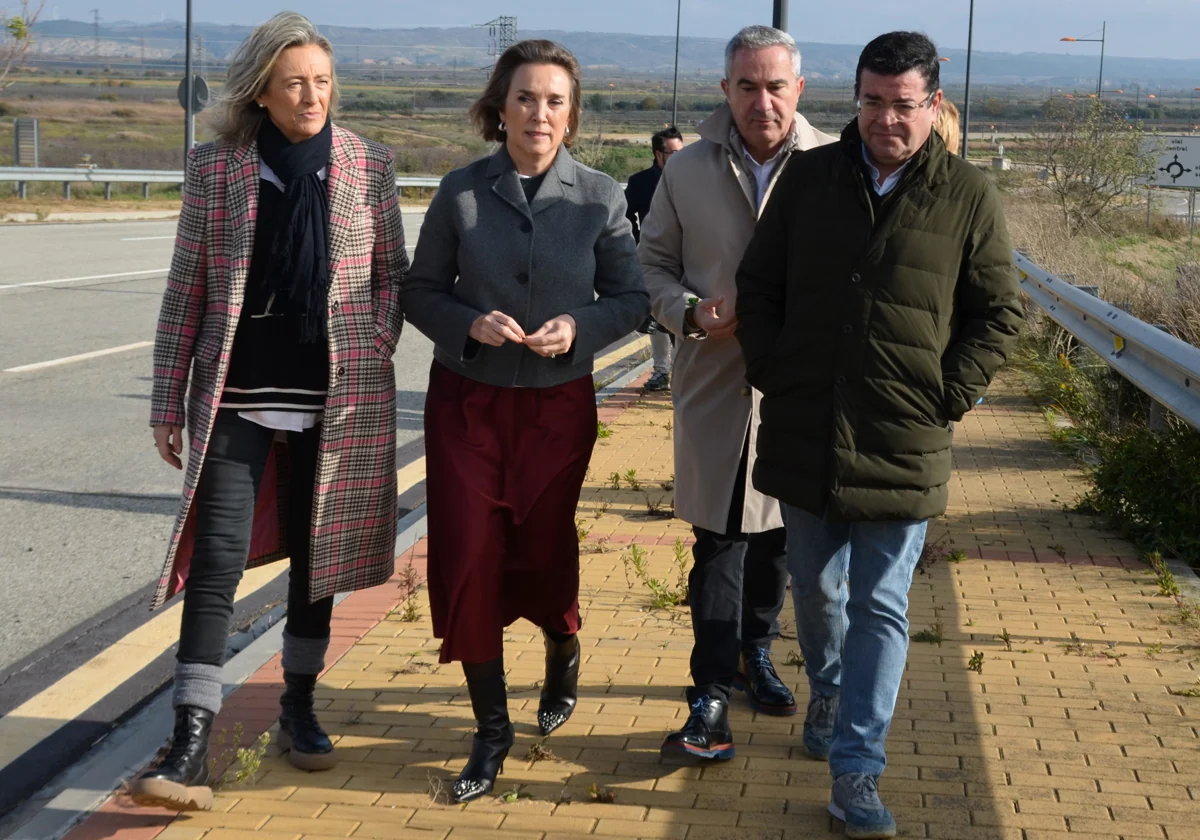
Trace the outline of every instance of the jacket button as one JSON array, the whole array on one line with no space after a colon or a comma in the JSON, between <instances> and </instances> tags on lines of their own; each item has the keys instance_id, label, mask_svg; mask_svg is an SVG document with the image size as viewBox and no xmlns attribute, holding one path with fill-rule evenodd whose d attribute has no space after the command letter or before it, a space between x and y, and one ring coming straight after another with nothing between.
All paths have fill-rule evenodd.
<instances>
[{"instance_id":1,"label":"jacket button","mask_svg":"<svg viewBox=\"0 0 1200 840\"><path fill-rule=\"evenodd\" d=\"M843 334L848 335L852 334L854 330L852 324L844 324L842 328Z\"/></svg>"},{"instance_id":2,"label":"jacket button","mask_svg":"<svg viewBox=\"0 0 1200 840\"><path fill-rule=\"evenodd\" d=\"M521 272L517 275L516 279L518 283L523 285L529 283L529 274L526 272Z\"/></svg>"},{"instance_id":3,"label":"jacket button","mask_svg":"<svg viewBox=\"0 0 1200 840\"><path fill-rule=\"evenodd\" d=\"M339 366L336 370L336 376L340 377L345 375L345 366Z\"/></svg>"},{"instance_id":4,"label":"jacket button","mask_svg":"<svg viewBox=\"0 0 1200 840\"><path fill-rule=\"evenodd\" d=\"M340 306L339 301L335 300L331 303L331 309L333 312L337 312Z\"/></svg>"},{"instance_id":5,"label":"jacket button","mask_svg":"<svg viewBox=\"0 0 1200 840\"><path fill-rule=\"evenodd\" d=\"M744 385L741 390L741 394L743 397L750 396L751 392L751 388L747 385Z\"/></svg>"},{"instance_id":6,"label":"jacket button","mask_svg":"<svg viewBox=\"0 0 1200 840\"><path fill-rule=\"evenodd\" d=\"M856 271L850 278L852 283L857 284L861 282L861 277Z\"/></svg>"},{"instance_id":7,"label":"jacket button","mask_svg":"<svg viewBox=\"0 0 1200 840\"><path fill-rule=\"evenodd\" d=\"M841 386L845 385L847 381L846 377L843 375L838 375L835 380L836 385Z\"/></svg>"},{"instance_id":8,"label":"jacket button","mask_svg":"<svg viewBox=\"0 0 1200 840\"><path fill-rule=\"evenodd\" d=\"M520 229L522 233L528 233L532 232L532 224L528 221L523 221L521 224Z\"/></svg>"}]
</instances>

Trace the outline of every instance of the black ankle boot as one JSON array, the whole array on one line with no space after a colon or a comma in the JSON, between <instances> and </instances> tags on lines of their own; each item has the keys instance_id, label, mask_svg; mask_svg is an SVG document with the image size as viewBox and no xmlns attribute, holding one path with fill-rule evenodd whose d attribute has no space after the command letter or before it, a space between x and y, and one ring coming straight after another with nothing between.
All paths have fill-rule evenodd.
<instances>
[{"instance_id":1,"label":"black ankle boot","mask_svg":"<svg viewBox=\"0 0 1200 840\"><path fill-rule=\"evenodd\" d=\"M463 668L467 678L468 689L477 726L469 760L452 787L452 800L463 803L477 799L491 792L514 740L514 731L508 715L506 689L503 673L503 659L499 658L487 663L464 663Z\"/></svg>"},{"instance_id":2,"label":"black ankle boot","mask_svg":"<svg viewBox=\"0 0 1200 840\"><path fill-rule=\"evenodd\" d=\"M683 755L695 758L728 760L735 757L733 738L728 719L728 701L705 695L696 699L690 706L690 714L682 729L667 736L661 748L661 755Z\"/></svg>"},{"instance_id":3,"label":"black ankle boot","mask_svg":"<svg viewBox=\"0 0 1200 840\"><path fill-rule=\"evenodd\" d=\"M544 633L546 656L546 671L539 704L538 721L541 734L547 736L568 721L576 706L581 649L577 635L571 635L567 641L557 642Z\"/></svg>"},{"instance_id":4,"label":"black ankle boot","mask_svg":"<svg viewBox=\"0 0 1200 840\"><path fill-rule=\"evenodd\" d=\"M755 711L774 716L789 716L798 713L797 705L792 693L779 677L770 658L770 646L745 649L742 652L741 666L734 679L733 685L735 689L746 692L749 703Z\"/></svg>"},{"instance_id":5,"label":"black ankle boot","mask_svg":"<svg viewBox=\"0 0 1200 840\"><path fill-rule=\"evenodd\" d=\"M178 811L211 810L213 802L208 764L208 743L214 715L211 711L192 706L175 707L175 726L166 754L156 767L146 772L131 785L131 796L138 805L159 806Z\"/></svg>"},{"instance_id":6,"label":"black ankle boot","mask_svg":"<svg viewBox=\"0 0 1200 840\"><path fill-rule=\"evenodd\" d=\"M332 743L321 727L313 709L313 694L317 677L313 675L300 675L284 671L285 689L280 699L281 711L278 740L279 747L287 753L288 761L297 768L311 771L328 770L336 764Z\"/></svg>"}]
</instances>

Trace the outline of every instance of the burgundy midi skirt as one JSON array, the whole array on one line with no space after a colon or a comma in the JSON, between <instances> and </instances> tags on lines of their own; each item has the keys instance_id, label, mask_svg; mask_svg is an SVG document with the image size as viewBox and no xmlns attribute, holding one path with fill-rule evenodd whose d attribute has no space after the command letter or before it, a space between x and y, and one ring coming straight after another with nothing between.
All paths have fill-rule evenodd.
<instances>
[{"instance_id":1,"label":"burgundy midi skirt","mask_svg":"<svg viewBox=\"0 0 1200 840\"><path fill-rule=\"evenodd\" d=\"M596 439L597 419L593 379L589 376L550 388L510 388L488 385L463 377L435 361L432 367L424 417L427 485L428 547L428 584L435 637L443 640L439 661L487 662L502 655L503 629L521 617L559 634L579 631L579 549L575 518L579 496Z\"/></svg>"}]
</instances>

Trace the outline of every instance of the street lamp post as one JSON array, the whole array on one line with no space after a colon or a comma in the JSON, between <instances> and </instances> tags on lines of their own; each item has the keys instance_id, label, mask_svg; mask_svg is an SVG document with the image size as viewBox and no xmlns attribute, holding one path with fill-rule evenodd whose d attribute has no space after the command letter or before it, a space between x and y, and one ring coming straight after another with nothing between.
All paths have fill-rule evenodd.
<instances>
[{"instance_id":1,"label":"street lamp post","mask_svg":"<svg viewBox=\"0 0 1200 840\"><path fill-rule=\"evenodd\" d=\"M187 157L194 144L193 83L192 60L192 0L186 0L185 44L185 167Z\"/></svg>"},{"instance_id":2,"label":"street lamp post","mask_svg":"<svg viewBox=\"0 0 1200 840\"><path fill-rule=\"evenodd\" d=\"M788 29L788 20L789 0L774 0L773 7L773 27L786 32Z\"/></svg>"},{"instance_id":3,"label":"street lamp post","mask_svg":"<svg viewBox=\"0 0 1200 840\"><path fill-rule=\"evenodd\" d=\"M1097 83L1097 98L1102 98L1103 90L1103 69L1106 41L1106 21L1102 23L1102 34L1101 39L1087 38L1064 37L1059 40L1066 42L1079 43L1100 43L1101 45L1099 76Z\"/></svg>"},{"instance_id":4,"label":"street lamp post","mask_svg":"<svg viewBox=\"0 0 1200 840\"><path fill-rule=\"evenodd\" d=\"M675 53L674 76L672 103L672 126L677 126L678 122L678 84L679 62L681 12L682 0L677 0L677 24L675 44Z\"/></svg>"},{"instance_id":5,"label":"street lamp post","mask_svg":"<svg viewBox=\"0 0 1200 840\"><path fill-rule=\"evenodd\" d=\"M966 65L966 72L962 134L962 157L965 161L968 157L969 139L971 63L973 46L973 32L974 0L970 0L968 39Z\"/></svg>"}]
</instances>

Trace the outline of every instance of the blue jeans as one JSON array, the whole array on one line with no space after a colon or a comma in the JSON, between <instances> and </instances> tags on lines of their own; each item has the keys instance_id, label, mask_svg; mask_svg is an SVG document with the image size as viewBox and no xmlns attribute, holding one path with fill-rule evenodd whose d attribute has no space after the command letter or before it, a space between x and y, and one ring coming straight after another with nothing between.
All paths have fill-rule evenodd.
<instances>
[{"instance_id":1,"label":"blue jeans","mask_svg":"<svg viewBox=\"0 0 1200 840\"><path fill-rule=\"evenodd\" d=\"M861 772L878 777L886 766L885 744L905 666L908 643L908 590L925 541L927 521L894 521L837 523L825 521L803 510L785 505L788 562L800 645L812 691L823 696L840 696L829 760L832 776Z\"/></svg>"}]
</instances>

